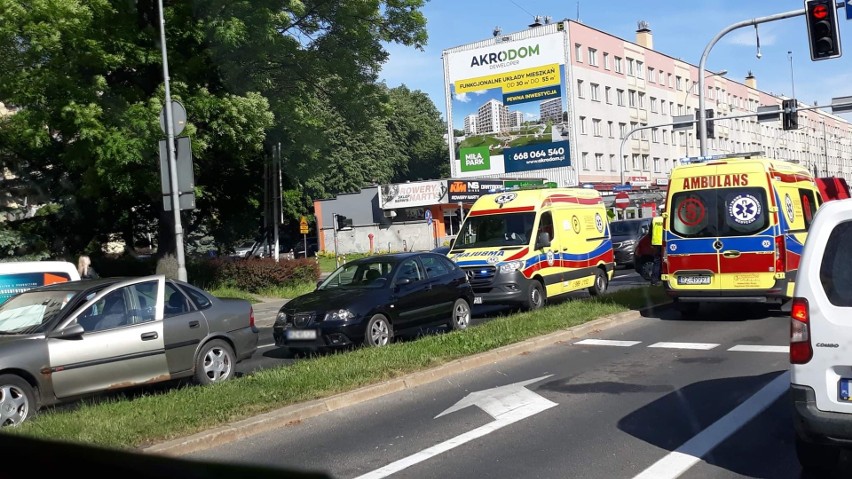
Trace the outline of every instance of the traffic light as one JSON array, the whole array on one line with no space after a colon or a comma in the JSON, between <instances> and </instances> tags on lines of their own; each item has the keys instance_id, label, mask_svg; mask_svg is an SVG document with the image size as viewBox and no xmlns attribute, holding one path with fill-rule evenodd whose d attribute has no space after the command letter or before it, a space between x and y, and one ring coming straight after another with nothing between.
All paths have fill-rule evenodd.
<instances>
[{"instance_id":1,"label":"traffic light","mask_svg":"<svg viewBox=\"0 0 852 479\"><path fill-rule=\"evenodd\" d=\"M714 118L714 109L706 109L706 116L705 129L707 138L715 138L714 121L711 120ZM700 111L696 109L695 113L696 123L696 129L700 128L699 127L700 117Z\"/></svg>"},{"instance_id":2,"label":"traffic light","mask_svg":"<svg viewBox=\"0 0 852 479\"><path fill-rule=\"evenodd\" d=\"M812 61L836 58L841 56L841 48L836 6L834 0L806 0L805 5L809 42Z\"/></svg>"},{"instance_id":3,"label":"traffic light","mask_svg":"<svg viewBox=\"0 0 852 479\"><path fill-rule=\"evenodd\" d=\"M784 99L782 102L782 116L783 130L793 130L798 129L798 124L797 99Z\"/></svg>"},{"instance_id":4,"label":"traffic light","mask_svg":"<svg viewBox=\"0 0 852 479\"><path fill-rule=\"evenodd\" d=\"M351 230L353 227L353 220L342 215L336 215L337 223L337 230L342 231Z\"/></svg>"}]
</instances>

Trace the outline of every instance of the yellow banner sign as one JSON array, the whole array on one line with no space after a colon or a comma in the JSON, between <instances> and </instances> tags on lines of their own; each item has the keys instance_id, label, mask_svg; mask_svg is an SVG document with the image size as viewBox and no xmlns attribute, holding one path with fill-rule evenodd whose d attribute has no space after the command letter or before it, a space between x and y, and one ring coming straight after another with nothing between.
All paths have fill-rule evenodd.
<instances>
[{"instance_id":1,"label":"yellow banner sign","mask_svg":"<svg viewBox=\"0 0 852 479\"><path fill-rule=\"evenodd\" d=\"M455 81L455 93L462 93L497 88L502 88L503 93L513 92L555 85L560 85L559 64L551 64L538 67L461 80Z\"/></svg>"}]
</instances>

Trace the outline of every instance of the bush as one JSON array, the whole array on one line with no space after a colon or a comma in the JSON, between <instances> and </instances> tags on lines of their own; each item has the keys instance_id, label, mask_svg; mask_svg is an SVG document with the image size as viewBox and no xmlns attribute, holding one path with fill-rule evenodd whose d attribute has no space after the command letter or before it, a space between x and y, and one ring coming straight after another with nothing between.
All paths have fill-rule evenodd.
<instances>
[{"instance_id":1,"label":"bush","mask_svg":"<svg viewBox=\"0 0 852 479\"><path fill-rule=\"evenodd\" d=\"M316 283L320 276L319 264L313 259L304 259L282 260L277 262L272 258L252 258L239 260L227 259L210 259L203 262L208 264L193 266L196 273L194 283L203 282L212 285L231 287L257 294L266 289L294 285L307 282Z\"/></svg>"}]
</instances>

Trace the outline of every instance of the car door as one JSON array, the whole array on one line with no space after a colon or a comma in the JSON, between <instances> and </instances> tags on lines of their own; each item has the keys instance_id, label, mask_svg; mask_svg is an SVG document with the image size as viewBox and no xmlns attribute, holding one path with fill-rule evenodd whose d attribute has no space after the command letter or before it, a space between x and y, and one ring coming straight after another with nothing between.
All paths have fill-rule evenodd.
<instances>
[{"instance_id":1,"label":"car door","mask_svg":"<svg viewBox=\"0 0 852 479\"><path fill-rule=\"evenodd\" d=\"M447 259L436 254L429 254L421 257L421 261L424 267L426 275L432 286L431 294L436 310L436 321L446 321L452 314L454 302L459 297L460 285L466 282L466 276L462 275L451 275L451 271L457 267Z\"/></svg>"},{"instance_id":2,"label":"car door","mask_svg":"<svg viewBox=\"0 0 852 479\"><path fill-rule=\"evenodd\" d=\"M163 328L169 373L174 375L191 370L194 366L195 354L200 343L209 333L208 323L203 313L199 310L182 289L170 281L165 281Z\"/></svg>"},{"instance_id":3,"label":"car door","mask_svg":"<svg viewBox=\"0 0 852 479\"><path fill-rule=\"evenodd\" d=\"M116 284L96 293L59 328L64 328L78 323L85 330L79 337L67 338L48 338L47 343L51 375L55 396L62 398L116 388L156 382L169 378L164 342L162 321L164 276L150 276ZM140 297L146 298L144 306Z\"/></svg>"},{"instance_id":4,"label":"car door","mask_svg":"<svg viewBox=\"0 0 852 479\"><path fill-rule=\"evenodd\" d=\"M394 296L393 307L396 312L396 319L394 327L397 331L415 327L434 321L437 316L439 310L434 303L434 289L431 281L427 279L421 264L414 256L402 261L394 277Z\"/></svg>"}]
</instances>

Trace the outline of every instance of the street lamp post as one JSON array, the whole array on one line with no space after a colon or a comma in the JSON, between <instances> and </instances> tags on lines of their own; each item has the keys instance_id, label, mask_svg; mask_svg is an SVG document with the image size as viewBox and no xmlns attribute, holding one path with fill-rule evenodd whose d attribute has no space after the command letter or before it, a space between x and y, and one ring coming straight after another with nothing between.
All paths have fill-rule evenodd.
<instances>
[{"instance_id":1,"label":"street lamp post","mask_svg":"<svg viewBox=\"0 0 852 479\"><path fill-rule=\"evenodd\" d=\"M791 98L796 99L795 90L794 75L792 51L787 51L790 65L791 84L792 96Z\"/></svg>"}]
</instances>

